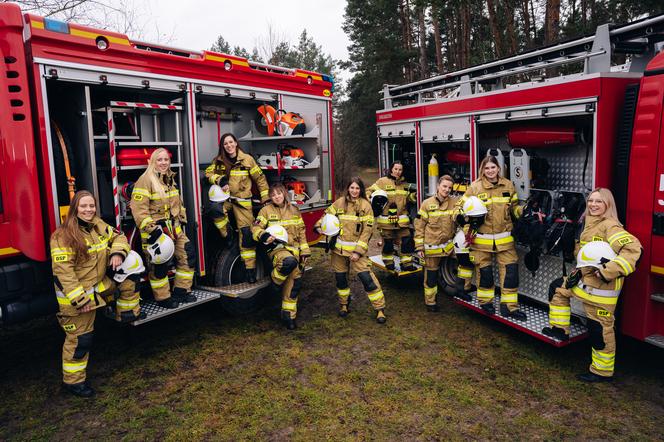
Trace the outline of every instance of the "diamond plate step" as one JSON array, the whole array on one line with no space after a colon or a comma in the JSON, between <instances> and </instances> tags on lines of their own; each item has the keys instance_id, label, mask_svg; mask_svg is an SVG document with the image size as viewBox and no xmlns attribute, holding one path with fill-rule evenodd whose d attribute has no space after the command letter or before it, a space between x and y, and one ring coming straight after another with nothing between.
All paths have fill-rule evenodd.
<instances>
[{"instance_id":1,"label":"diamond plate step","mask_svg":"<svg viewBox=\"0 0 664 442\"><path fill-rule=\"evenodd\" d=\"M141 302L141 311L147 314L146 318L132 322L131 325L138 326L154 320L159 319L164 317L220 298L221 295L217 293L199 289L195 289L190 292L198 298L195 302L187 303L181 303L176 309L169 309L159 306L156 302L152 300Z\"/></svg>"},{"instance_id":2,"label":"diamond plate step","mask_svg":"<svg viewBox=\"0 0 664 442\"><path fill-rule=\"evenodd\" d=\"M478 301L473 291L471 301L465 301L455 297L454 300L458 304L476 311L486 316L529 334L541 340L557 347L562 347L586 337L587 333L587 328L572 317L572 321L569 341L562 341L542 334L541 330L545 327L549 326L548 315L548 305L543 305L527 302L520 298L519 308L527 315L527 321L521 321L508 317L504 317L500 315L500 299L495 297L493 302L496 313L493 315L489 315L480 308Z\"/></svg>"},{"instance_id":3,"label":"diamond plate step","mask_svg":"<svg viewBox=\"0 0 664 442\"><path fill-rule=\"evenodd\" d=\"M383 262L381 255L370 256L369 258L373 265L380 269L398 277L401 277L413 274L422 272L422 266L414 258L413 263L416 268L415 270L407 271L401 271L400 264L400 258L396 255L394 259L395 265L395 270L388 270Z\"/></svg>"},{"instance_id":4,"label":"diamond plate step","mask_svg":"<svg viewBox=\"0 0 664 442\"><path fill-rule=\"evenodd\" d=\"M652 335L645 338L645 341L651 344L661 348L664 348L664 336L660 335Z\"/></svg>"},{"instance_id":5,"label":"diamond plate step","mask_svg":"<svg viewBox=\"0 0 664 442\"><path fill-rule=\"evenodd\" d=\"M270 283L270 277L268 276L258 279L256 283L250 283L244 282L236 284L218 287L206 286L196 286L200 289L219 294L219 295L234 298L249 298L253 296L261 289L268 286Z\"/></svg>"},{"instance_id":6,"label":"diamond plate step","mask_svg":"<svg viewBox=\"0 0 664 442\"><path fill-rule=\"evenodd\" d=\"M652 301L664 303L664 294L661 294L657 293L655 294L651 294L650 298L651 298Z\"/></svg>"}]
</instances>

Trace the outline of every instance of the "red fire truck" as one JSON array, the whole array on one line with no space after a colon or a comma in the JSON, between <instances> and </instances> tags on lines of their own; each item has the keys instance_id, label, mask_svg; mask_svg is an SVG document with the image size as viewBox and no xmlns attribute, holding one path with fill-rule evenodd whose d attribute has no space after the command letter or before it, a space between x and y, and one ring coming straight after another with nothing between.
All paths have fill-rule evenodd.
<instances>
[{"instance_id":1,"label":"red fire truck","mask_svg":"<svg viewBox=\"0 0 664 442\"><path fill-rule=\"evenodd\" d=\"M246 284L237 246L224 246L207 213L209 184L202 173L217 153L219 136L226 131L237 135L244 150L259 158L289 148L289 152L297 152L297 161L262 165L269 182L288 179L305 220L308 238L314 243L313 223L333 198L331 78L318 73L251 62L244 58L208 51L192 51L131 40L125 35L22 13L17 5L6 3L0 5L0 49L5 64L0 78L0 205L0 324L12 324L55 311L48 247L49 236L60 223L74 189L90 189L98 199L100 216L110 224L122 227L137 250L138 236L127 206L126 184L135 181L146 167L151 148L164 147L170 151L189 217L190 238L195 242L198 259L195 292L199 301L180 307L184 308L219 299L229 311L243 310L253 305L260 289L268 284L268 262L258 262L259 283ZM295 135L265 127L264 110L273 109L280 115L298 113L306 129ZM163 309L147 299L142 305L148 316L143 323L177 311Z\"/></svg>"},{"instance_id":2,"label":"red fire truck","mask_svg":"<svg viewBox=\"0 0 664 442\"><path fill-rule=\"evenodd\" d=\"M459 193L476 177L478 164L486 155L495 155L502 164L503 173L514 182L521 202L536 200L541 203L546 220L539 269L525 259L528 245L518 245L520 260L520 301L529 319L521 323L497 314L491 317L558 347L567 344L542 335L541 330L548 322L549 283L574 266L573 254L556 246L560 218L578 233L581 225L579 220L585 199L592 189L599 186L610 188L616 197L620 219L643 243L644 251L636 273L628 278L621 297L619 327L624 334L664 347L664 160L664 122L662 118L664 99L664 16L660 15L619 26L603 25L592 35L404 85L385 85L383 91L384 108L377 112L379 163L383 172L393 160L402 160L408 181L417 185L419 202L435 191L437 173L455 176ZM569 343L586 335L582 308L573 304L574 321ZM441 267L441 280L452 286L456 263L451 259ZM456 302L482 313L474 297L470 303L455 298Z\"/></svg>"}]
</instances>

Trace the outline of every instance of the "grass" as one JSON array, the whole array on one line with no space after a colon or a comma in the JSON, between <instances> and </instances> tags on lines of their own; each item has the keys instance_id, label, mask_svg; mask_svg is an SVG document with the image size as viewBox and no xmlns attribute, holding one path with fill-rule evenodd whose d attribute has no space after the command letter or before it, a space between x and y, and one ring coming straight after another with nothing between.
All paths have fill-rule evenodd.
<instances>
[{"instance_id":1,"label":"grass","mask_svg":"<svg viewBox=\"0 0 664 442\"><path fill-rule=\"evenodd\" d=\"M474 439L515 440L608 439L661 440L664 436L660 418L664 411L664 360L662 350L627 339L619 340L616 383L603 385L583 385L573 375L586 369L590 356L587 342L558 350L443 299L440 314L426 313L419 279L397 281L379 272L387 299L388 324L376 325L372 310L357 280L352 282L352 312L346 320L337 317L335 291L326 255L316 250L313 262L315 270L307 273L301 297L297 331L289 333L278 323L278 302L251 317L229 318L215 305L192 309L144 326L120 328L99 318L88 377L99 393L93 401L74 398L60 392L60 351L63 336L53 317L1 331L0 440L185 440L459 440Z\"/></svg>"}]
</instances>

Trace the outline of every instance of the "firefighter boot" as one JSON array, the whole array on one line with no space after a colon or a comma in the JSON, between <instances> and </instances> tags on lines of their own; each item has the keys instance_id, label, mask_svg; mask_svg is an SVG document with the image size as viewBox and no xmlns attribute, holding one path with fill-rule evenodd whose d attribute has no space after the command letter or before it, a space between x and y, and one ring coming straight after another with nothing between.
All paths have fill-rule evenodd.
<instances>
[{"instance_id":1,"label":"firefighter boot","mask_svg":"<svg viewBox=\"0 0 664 442\"><path fill-rule=\"evenodd\" d=\"M350 313L349 306L348 304L342 304L341 306L340 304L339 316L342 317L346 317Z\"/></svg>"},{"instance_id":2,"label":"firefighter boot","mask_svg":"<svg viewBox=\"0 0 664 442\"><path fill-rule=\"evenodd\" d=\"M541 330L542 334L561 341L569 341L569 336L564 329L554 326L549 327L545 327Z\"/></svg>"},{"instance_id":3,"label":"firefighter boot","mask_svg":"<svg viewBox=\"0 0 664 442\"><path fill-rule=\"evenodd\" d=\"M250 268L252 269L246 269L246 276L247 282L253 284L257 282L256 275L256 269L254 268Z\"/></svg>"},{"instance_id":4,"label":"firefighter boot","mask_svg":"<svg viewBox=\"0 0 664 442\"><path fill-rule=\"evenodd\" d=\"M383 309L379 309L377 312L376 319L377 323L381 324L385 324L387 320Z\"/></svg>"},{"instance_id":5,"label":"firefighter boot","mask_svg":"<svg viewBox=\"0 0 664 442\"><path fill-rule=\"evenodd\" d=\"M95 395L95 391L85 382L81 382L79 383L71 384L63 383L62 386L64 390L76 396L85 398L89 398Z\"/></svg>"},{"instance_id":6,"label":"firefighter boot","mask_svg":"<svg viewBox=\"0 0 664 442\"><path fill-rule=\"evenodd\" d=\"M591 372L587 372L585 373L577 374L577 379L581 381L590 383L609 382L613 381L613 376L601 376Z\"/></svg>"},{"instance_id":7,"label":"firefighter boot","mask_svg":"<svg viewBox=\"0 0 664 442\"><path fill-rule=\"evenodd\" d=\"M157 301L157 304L161 307L168 309L173 309L177 308L179 304L177 300L175 300L172 296L163 300Z\"/></svg>"},{"instance_id":8,"label":"firefighter boot","mask_svg":"<svg viewBox=\"0 0 664 442\"><path fill-rule=\"evenodd\" d=\"M179 287L173 289L172 298L179 303L186 303L194 302L198 299L196 296L190 293L187 293L186 289Z\"/></svg>"},{"instance_id":9,"label":"firefighter boot","mask_svg":"<svg viewBox=\"0 0 664 442\"><path fill-rule=\"evenodd\" d=\"M465 287L465 280L462 278L457 277L455 281L455 286L456 292L455 296L465 301L469 302L473 299L472 298L470 294L466 292Z\"/></svg>"},{"instance_id":10,"label":"firefighter boot","mask_svg":"<svg viewBox=\"0 0 664 442\"><path fill-rule=\"evenodd\" d=\"M514 319L516 320L525 321L527 318L526 314L518 309L514 310L515 311L510 311L506 304L502 303L500 305L500 312L501 316L505 317L509 317Z\"/></svg>"},{"instance_id":11,"label":"firefighter boot","mask_svg":"<svg viewBox=\"0 0 664 442\"><path fill-rule=\"evenodd\" d=\"M489 303L480 304L481 309L486 313L490 315L496 314L495 313L495 308L493 304L493 302L487 302Z\"/></svg>"},{"instance_id":12,"label":"firefighter boot","mask_svg":"<svg viewBox=\"0 0 664 442\"><path fill-rule=\"evenodd\" d=\"M435 304L431 305L426 305L427 311L430 312L439 312L440 310L440 308L438 304Z\"/></svg>"},{"instance_id":13,"label":"firefighter boot","mask_svg":"<svg viewBox=\"0 0 664 442\"><path fill-rule=\"evenodd\" d=\"M297 325L294 318L292 318L289 311L282 311L282 321L288 330L295 330L297 327Z\"/></svg>"}]
</instances>

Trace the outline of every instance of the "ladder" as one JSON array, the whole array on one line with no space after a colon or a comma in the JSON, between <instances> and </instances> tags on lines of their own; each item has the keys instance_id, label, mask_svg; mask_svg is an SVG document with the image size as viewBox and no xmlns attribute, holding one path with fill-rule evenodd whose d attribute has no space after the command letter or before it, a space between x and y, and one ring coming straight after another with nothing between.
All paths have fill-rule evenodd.
<instances>
[{"instance_id":1,"label":"ladder","mask_svg":"<svg viewBox=\"0 0 664 442\"><path fill-rule=\"evenodd\" d=\"M385 110L400 104L420 103L427 99L443 99L452 97L472 95L483 91L503 89L506 77L517 75L548 68L583 62L583 74L588 74L612 71L612 54L624 54L631 55L629 72L643 72L647 64L656 53L660 42L664 42L664 13L619 26L607 24L598 26L594 34L541 48L486 63L403 85L384 85L382 91ZM443 97L435 97L441 93L445 93Z\"/></svg>"}]
</instances>

